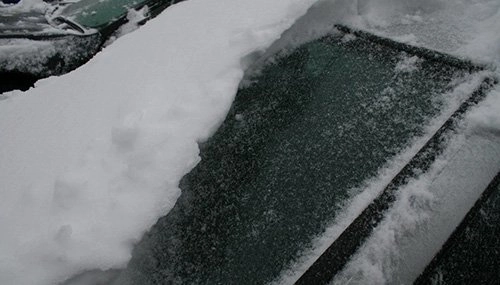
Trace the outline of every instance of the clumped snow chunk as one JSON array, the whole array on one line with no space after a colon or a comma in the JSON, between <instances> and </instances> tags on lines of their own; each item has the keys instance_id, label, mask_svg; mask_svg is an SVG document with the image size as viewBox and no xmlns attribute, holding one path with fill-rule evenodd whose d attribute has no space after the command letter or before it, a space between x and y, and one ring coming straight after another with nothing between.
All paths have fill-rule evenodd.
<instances>
[{"instance_id":1,"label":"clumped snow chunk","mask_svg":"<svg viewBox=\"0 0 500 285\"><path fill-rule=\"evenodd\" d=\"M395 68L396 72L399 73L411 73L417 70L418 70L419 66L418 65L421 61L419 57L417 56L410 56L412 57L405 56L398 62Z\"/></svg>"},{"instance_id":2,"label":"clumped snow chunk","mask_svg":"<svg viewBox=\"0 0 500 285\"><path fill-rule=\"evenodd\" d=\"M472 132L478 134L486 136L495 136L500 137L500 88L498 88L494 91L491 94L480 107L476 109L470 115L471 119L471 123Z\"/></svg>"},{"instance_id":3,"label":"clumped snow chunk","mask_svg":"<svg viewBox=\"0 0 500 285\"><path fill-rule=\"evenodd\" d=\"M55 284L85 270L124 267L130 258L132 247L147 229L171 209L179 195L178 182L199 160L197 143L209 137L223 119L233 99L244 71L243 58L254 52L264 50L312 4L313 0L251 0L191 0L173 6L137 31L121 38L100 53L86 65L66 75L41 81L28 92L11 92L0 103L0 255L0 284Z\"/></svg>"}]
</instances>

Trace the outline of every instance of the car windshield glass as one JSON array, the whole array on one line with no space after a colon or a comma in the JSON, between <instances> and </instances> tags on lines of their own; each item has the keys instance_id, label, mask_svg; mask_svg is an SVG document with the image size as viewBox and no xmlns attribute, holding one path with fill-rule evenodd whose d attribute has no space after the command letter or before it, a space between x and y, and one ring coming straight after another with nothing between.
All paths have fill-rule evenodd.
<instances>
[{"instance_id":1,"label":"car windshield glass","mask_svg":"<svg viewBox=\"0 0 500 285\"><path fill-rule=\"evenodd\" d=\"M95 28L97 29L107 25L111 22L116 20L126 14L128 10L137 6L146 1L136 0L83 0L70 4L63 9L60 15L65 17L87 28Z\"/></svg>"},{"instance_id":2,"label":"car windshield glass","mask_svg":"<svg viewBox=\"0 0 500 285\"><path fill-rule=\"evenodd\" d=\"M239 91L225 121L213 137L201 145L201 163L181 181L182 194L173 210L159 221L138 247L125 275L137 284L152 284L166 280L180 280L184 283L225 284L261 284L275 279L338 215L345 201L362 191L363 185L413 142L426 134L426 127L442 113L449 101L456 100L449 92L455 82L465 75L465 71L442 62L424 59L350 34L339 33L307 43L290 52L278 57L253 78L253 83Z\"/></svg>"}]
</instances>

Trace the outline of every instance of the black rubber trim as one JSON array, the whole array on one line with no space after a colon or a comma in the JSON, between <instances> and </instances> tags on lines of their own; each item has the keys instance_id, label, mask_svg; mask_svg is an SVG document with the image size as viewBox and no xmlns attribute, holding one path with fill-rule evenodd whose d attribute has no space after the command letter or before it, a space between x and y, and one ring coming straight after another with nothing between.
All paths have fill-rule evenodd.
<instances>
[{"instance_id":1,"label":"black rubber trim","mask_svg":"<svg viewBox=\"0 0 500 285\"><path fill-rule=\"evenodd\" d=\"M469 60L471 59L462 58L458 58L455 56L437 51L428 49L399 42L363 31L358 30L342 25L335 25L335 28L340 31L347 34L352 34L375 43L395 49L432 61L444 63L451 66L466 70L470 72L474 72L487 69L495 69L490 65Z\"/></svg>"},{"instance_id":2,"label":"black rubber trim","mask_svg":"<svg viewBox=\"0 0 500 285\"><path fill-rule=\"evenodd\" d=\"M0 34L0 39L19 39L40 40L55 40L63 38L70 36L80 36L84 37L89 35L81 35L70 33L41 33L39 34L10 34L4 35Z\"/></svg>"},{"instance_id":3,"label":"black rubber trim","mask_svg":"<svg viewBox=\"0 0 500 285\"><path fill-rule=\"evenodd\" d=\"M498 81L496 78L486 77L480 85L471 95L452 115L399 173L393 178L380 195L371 202L368 206L342 233L330 246L296 282L297 285L320 284L328 284L333 278L345 265L362 244L371 234L373 230L382 220L386 211L391 207L396 198L397 190L403 185L407 184L410 179L428 170L438 156L443 152L447 135L453 131L468 109L482 100ZM484 70L488 66L476 64L470 61L464 61L446 54L404 44L363 32L355 31L343 26L335 26L339 30L346 33L352 33L358 36L374 42L434 61L438 61L473 72Z\"/></svg>"}]
</instances>

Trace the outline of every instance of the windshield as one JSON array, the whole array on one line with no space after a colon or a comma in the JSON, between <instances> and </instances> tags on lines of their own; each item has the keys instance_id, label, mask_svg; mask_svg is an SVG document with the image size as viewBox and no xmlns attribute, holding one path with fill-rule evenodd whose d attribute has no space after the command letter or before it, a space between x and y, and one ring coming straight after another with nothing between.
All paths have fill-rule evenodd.
<instances>
[{"instance_id":1,"label":"windshield","mask_svg":"<svg viewBox=\"0 0 500 285\"><path fill-rule=\"evenodd\" d=\"M201 145L201 162L181 183L183 194L172 211L156 225L140 246L126 273L137 284L152 284L157 280L180 280L184 283L233 284L260 284L274 280L305 249L311 246L312 239L323 231L337 216L350 198L362 192L366 183L418 137L424 136L426 127L437 117L452 98L447 93L453 86L453 81L466 75L463 70L435 61L431 61L348 34L339 33L303 45L291 52L277 58L263 69L250 86L240 90L226 120L215 135L206 143Z\"/></svg>"}]
</instances>

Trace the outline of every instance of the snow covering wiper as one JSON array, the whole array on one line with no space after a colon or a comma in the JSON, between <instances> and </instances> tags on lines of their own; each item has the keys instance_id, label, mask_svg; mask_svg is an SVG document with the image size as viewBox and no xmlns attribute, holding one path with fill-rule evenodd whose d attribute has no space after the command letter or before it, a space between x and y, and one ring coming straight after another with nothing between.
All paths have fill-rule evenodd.
<instances>
[{"instance_id":1,"label":"snow covering wiper","mask_svg":"<svg viewBox=\"0 0 500 285\"><path fill-rule=\"evenodd\" d=\"M320 284L328 284L336 274L340 272L385 216L386 212L395 201L398 190L412 179L429 170L436 159L444 150L446 146L446 139L456 128L458 124L468 110L480 102L499 80L491 76L486 76L478 87L459 107L452 115L427 142L410 161L390 182L376 199L371 202L368 206L341 234L322 254L296 282L295 285ZM345 26L337 25L337 29L345 33L354 35L385 46L389 48L403 51L411 55L415 55L424 59L437 62L462 69L468 72L476 72L488 69L488 65L476 63L471 61L457 58L450 55L431 50L402 43L361 31L355 31Z\"/></svg>"}]
</instances>

